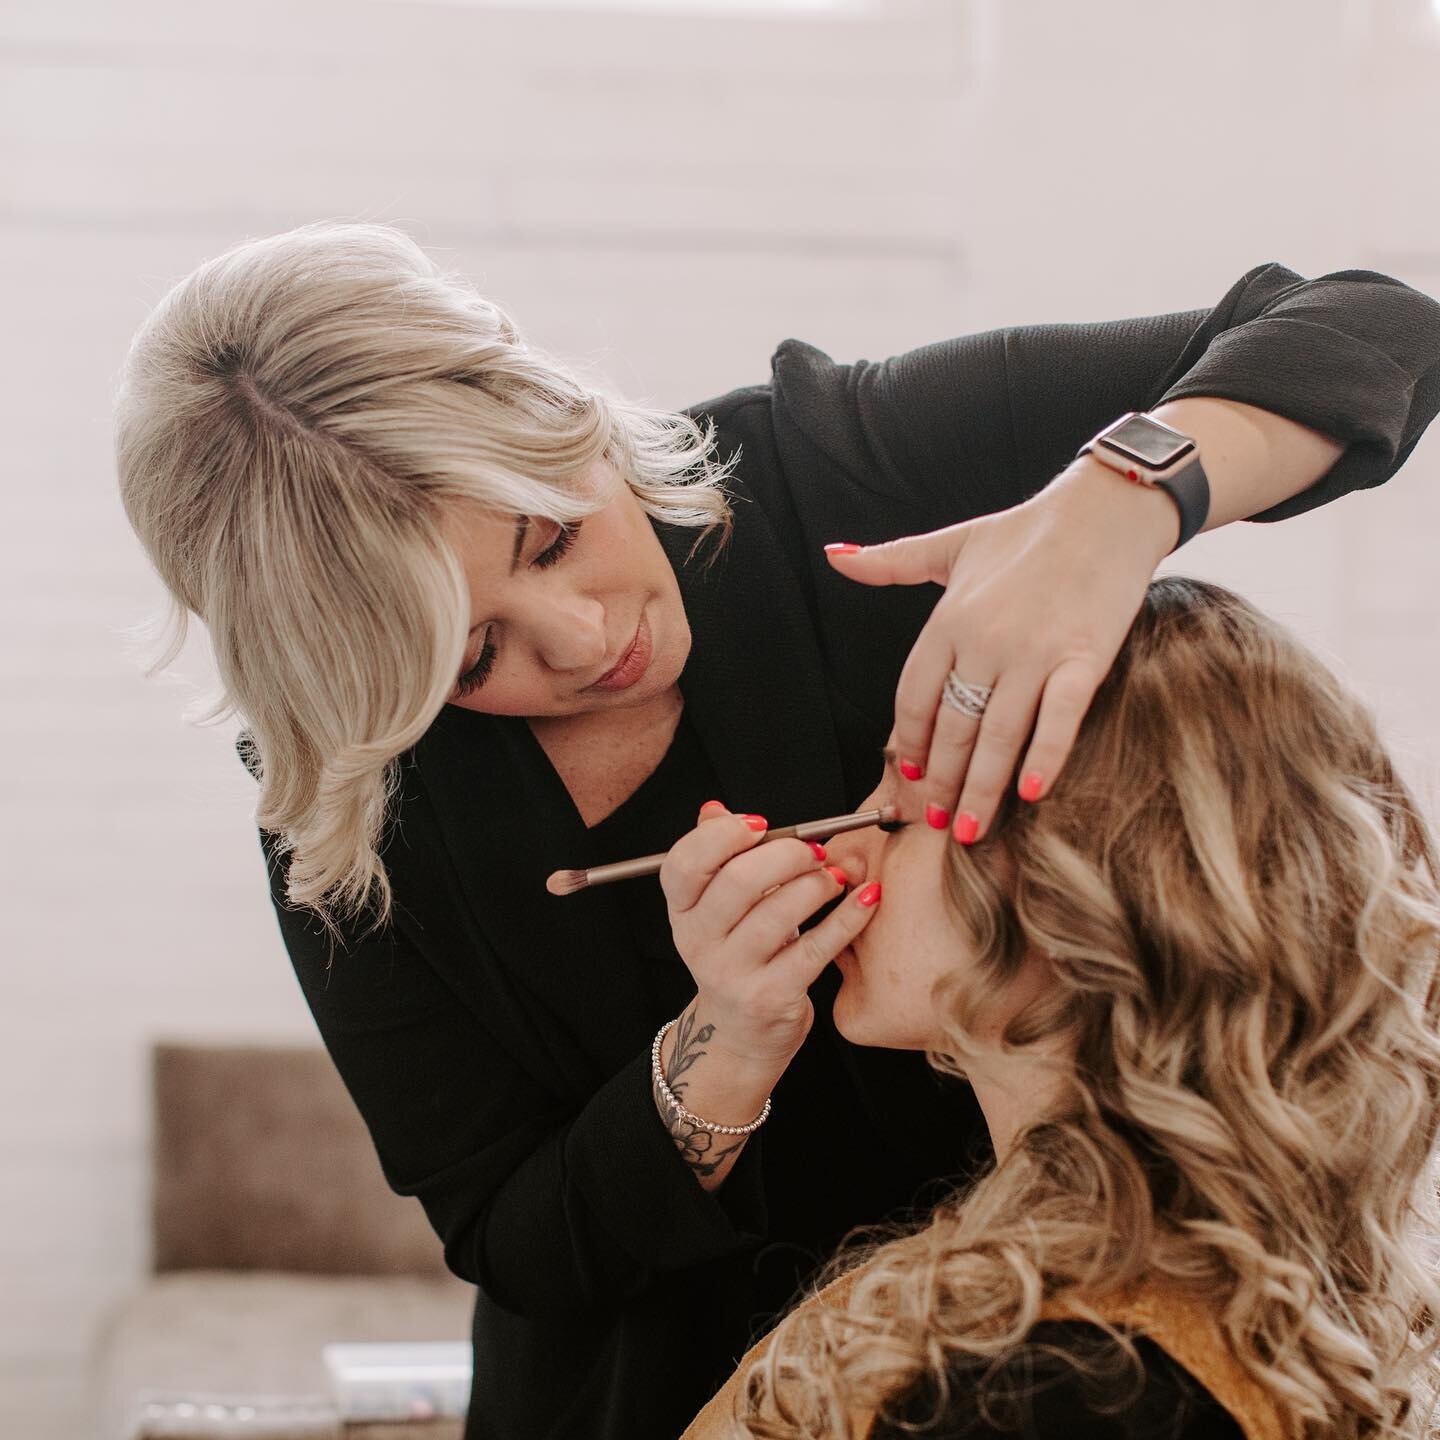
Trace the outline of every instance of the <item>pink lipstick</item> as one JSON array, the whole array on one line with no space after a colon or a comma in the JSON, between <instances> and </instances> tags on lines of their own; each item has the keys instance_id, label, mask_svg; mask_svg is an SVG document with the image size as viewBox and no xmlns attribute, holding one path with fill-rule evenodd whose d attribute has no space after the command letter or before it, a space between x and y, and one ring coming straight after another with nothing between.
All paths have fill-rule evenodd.
<instances>
[{"instance_id":1,"label":"pink lipstick","mask_svg":"<svg viewBox=\"0 0 1440 1440\"><path fill-rule=\"evenodd\" d=\"M627 689L634 684L646 673L652 657L651 637L647 619L643 611L631 646L619 663L588 688L615 691Z\"/></svg>"}]
</instances>

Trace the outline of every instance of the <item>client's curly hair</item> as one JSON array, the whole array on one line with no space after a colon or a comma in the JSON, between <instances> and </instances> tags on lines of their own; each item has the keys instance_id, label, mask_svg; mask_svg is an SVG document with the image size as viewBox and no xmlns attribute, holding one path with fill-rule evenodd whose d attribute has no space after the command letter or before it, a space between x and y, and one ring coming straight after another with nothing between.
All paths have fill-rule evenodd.
<instances>
[{"instance_id":1,"label":"client's curly hair","mask_svg":"<svg viewBox=\"0 0 1440 1440\"><path fill-rule=\"evenodd\" d=\"M1007 800L985 844L950 848L945 893L973 958L937 991L948 1029L935 1067L962 1074L976 1013L1011 981L1027 952L1049 958L1055 986L1012 1021L1004 1040L1019 1049L1057 1035L1072 1041L1076 1061L1067 1104L1029 1129L970 1192L943 1203L923 1230L838 1260L832 1272L865 1260L846 1307L809 1306L783 1323L749 1380L744 1425L756 1437L848 1435L847 1416L929 1391L945 1398L949 1362L1001 1356L1024 1340L1047 1297L1104 1292L1148 1279L1198 1298L1219 1318L1239 1359L1306 1436L1416 1436L1428 1433L1436 1326L1434 1149L1440 1088L1436 969L1440 924L1436 844L1378 737L1370 712L1300 642L1239 597L1215 585L1174 576L1154 581L1050 798L1034 806Z\"/></svg>"}]
</instances>

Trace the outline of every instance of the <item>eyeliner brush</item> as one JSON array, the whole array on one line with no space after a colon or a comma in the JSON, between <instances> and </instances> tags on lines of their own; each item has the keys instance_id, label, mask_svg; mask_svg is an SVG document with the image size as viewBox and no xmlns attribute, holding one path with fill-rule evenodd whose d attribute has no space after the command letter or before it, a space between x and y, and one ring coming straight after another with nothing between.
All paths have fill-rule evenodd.
<instances>
[{"instance_id":1,"label":"eyeliner brush","mask_svg":"<svg viewBox=\"0 0 1440 1440\"><path fill-rule=\"evenodd\" d=\"M557 870L546 881L546 889L555 896L568 895L590 886L659 873L668 852L655 854L583 870ZM822 840L837 834L871 825L894 822L898 813L895 806L884 806L878 809L780 827L769 831L759 843L793 837L803 840Z\"/></svg>"}]
</instances>

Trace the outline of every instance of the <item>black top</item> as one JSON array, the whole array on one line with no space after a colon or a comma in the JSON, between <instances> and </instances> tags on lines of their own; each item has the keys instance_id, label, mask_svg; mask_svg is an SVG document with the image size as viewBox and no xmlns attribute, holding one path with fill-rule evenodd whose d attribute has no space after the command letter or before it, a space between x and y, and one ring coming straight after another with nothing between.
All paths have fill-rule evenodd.
<instances>
[{"instance_id":1,"label":"black top","mask_svg":"<svg viewBox=\"0 0 1440 1440\"><path fill-rule=\"evenodd\" d=\"M773 1114L716 1193L698 1186L657 1118L648 1080L652 1036L694 994L656 921L654 879L610 884L558 899L543 889L551 870L600 864L630 818L626 854L660 852L696 822L697 796L589 830L525 720L446 706L402 763L400 794L381 848L397 901L394 925L334 956L314 916L284 908L284 863L262 832L281 933L321 1034L371 1133L389 1183L422 1201L455 1273L478 1284L470 1436L666 1439L682 1430L795 1284L848 1228L925 1202L984 1151L983 1124L967 1086L938 1080L918 1054L852 1048L832 1028L833 966L812 987L817 1021L775 1092ZM715 423L721 457L737 450L733 540L711 567L709 546L687 563L694 531L653 523L676 574L693 635L681 684L687 722L708 766L703 795L783 824L851 811L878 779L900 669L939 592L934 586L869 588L844 581L822 556L827 540L876 541L930 530L1016 504L1044 486L1106 421L1184 394L1220 395L1278 412L1347 442L1345 453L1316 485L1256 518L1278 519L1385 480L1399 468L1440 405L1440 305L1385 275L1350 270L1308 281L1273 263L1244 274L1212 309L1085 325L1028 326L952 338L882 362L843 364L794 339L775 350L771 378L691 408Z\"/></svg>"},{"instance_id":2,"label":"black top","mask_svg":"<svg viewBox=\"0 0 1440 1440\"><path fill-rule=\"evenodd\" d=\"M644 848L657 834L677 836L696 826L700 806L710 799L725 800L720 781L687 714L683 711L671 745L657 767L619 807L589 830L602 863L630 859L649 852ZM644 967L654 994L678 1015L694 996L694 983L673 946L664 893L656 879L615 883L616 898L632 936L634 957Z\"/></svg>"}]
</instances>

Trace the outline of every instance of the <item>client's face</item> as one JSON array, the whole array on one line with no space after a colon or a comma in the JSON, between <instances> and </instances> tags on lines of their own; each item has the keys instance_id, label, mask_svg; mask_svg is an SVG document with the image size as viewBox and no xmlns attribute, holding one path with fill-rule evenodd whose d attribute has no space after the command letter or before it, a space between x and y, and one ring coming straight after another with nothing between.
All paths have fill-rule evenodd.
<instances>
[{"instance_id":1,"label":"client's face","mask_svg":"<svg viewBox=\"0 0 1440 1440\"><path fill-rule=\"evenodd\" d=\"M941 1018L932 994L940 978L964 973L977 962L971 941L958 926L944 899L943 874L953 842L946 831L911 822L890 833L873 826L839 835L825 843L830 861L842 867L855 888L876 880L882 884L882 904L853 944L834 961L844 980L833 1005L836 1028L855 1044L898 1049L944 1049ZM1002 995L978 1018L976 1040L996 1043L1009 1020L1051 983L1049 968L1031 955ZM887 758L881 782L858 806L862 811L894 802L901 785L893 759Z\"/></svg>"},{"instance_id":2,"label":"client's face","mask_svg":"<svg viewBox=\"0 0 1440 1440\"><path fill-rule=\"evenodd\" d=\"M881 905L857 938L835 961L844 979L833 1008L839 1032L855 1044L902 1049L926 1049L940 1038L931 992L938 979L972 963L973 956L944 904L941 878L951 840L947 831L912 822L890 833L873 826L843 834L825 842L830 862L844 869L854 889L875 880L882 884ZM901 784L893 759L888 758L880 784L857 807L863 810L894 802Z\"/></svg>"}]
</instances>

